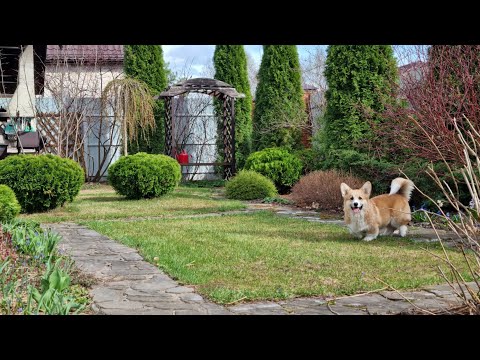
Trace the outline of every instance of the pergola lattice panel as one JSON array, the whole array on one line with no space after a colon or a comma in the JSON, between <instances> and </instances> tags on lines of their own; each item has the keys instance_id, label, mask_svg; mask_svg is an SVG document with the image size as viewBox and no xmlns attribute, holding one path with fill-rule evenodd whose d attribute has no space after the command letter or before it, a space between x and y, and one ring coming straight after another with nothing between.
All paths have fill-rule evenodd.
<instances>
[{"instance_id":1,"label":"pergola lattice panel","mask_svg":"<svg viewBox=\"0 0 480 360\"><path fill-rule=\"evenodd\" d=\"M235 158L235 99L245 97L245 95L237 92L235 88L228 84L219 80L204 78L195 78L178 83L170 87L155 98L164 98L166 107L165 116L165 151L167 155L174 157L173 140L173 98L180 95L192 92L206 94L218 98L222 105L223 129L224 163L222 163L224 170L224 178L228 179L236 174Z\"/></svg>"}]
</instances>

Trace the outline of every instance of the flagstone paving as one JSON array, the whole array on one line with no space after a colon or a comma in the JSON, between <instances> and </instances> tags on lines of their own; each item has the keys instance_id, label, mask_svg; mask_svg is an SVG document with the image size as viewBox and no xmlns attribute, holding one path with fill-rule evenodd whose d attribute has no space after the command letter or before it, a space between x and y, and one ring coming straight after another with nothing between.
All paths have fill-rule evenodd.
<instances>
[{"instance_id":1,"label":"flagstone paving","mask_svg":"<svg viewBox=\"0 0 480 360\"><path fill-rule=\"evenodd\" d=\"M459 299L449 285L431 286L415 291L404 292L382 291L334 299L327 299L320 297L298 298L281 301L266 301L234 304L226 307L212 303L196 293L192 287L182 285L172 279L155 266L143 260L136 250L118 243L88 228L73 223L47 224L45 225L62 236L61 248L72 257L80 270L98 279L98 283L90 290L93 300L92 307L96 314L163 315L288 315L380 315L405 313L412 309L426 309L431 311L460 305ZM283 216L302 218L308 221L313 221L343 225L343 221L336 219L320 219L318 213L311 211L297 210L290 207L261 204L249 204L247 212L270 209ZM436 241L436 235L431 229L411 228L410 235L417 241ZM454 235L442 231L442 238L454 239ZM217 214L206 214L202 216L221 216ZM478 290L472 282L469 285Z\"/></svg>"}]
</instances>

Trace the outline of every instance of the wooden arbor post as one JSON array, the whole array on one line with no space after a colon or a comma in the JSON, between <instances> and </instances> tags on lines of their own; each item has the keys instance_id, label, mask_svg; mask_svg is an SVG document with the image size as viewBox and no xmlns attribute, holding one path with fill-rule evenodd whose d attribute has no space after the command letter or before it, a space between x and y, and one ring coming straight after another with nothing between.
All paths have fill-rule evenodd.
<instances>
[{"instance_id":1,"label":"wooden arbor post","mask_svg":"<svg viewBox=\"0 0 480 360\"><path fill-rule=\"evenodd\" d=\"M175 154L173 152L173 127L172 129L173 121L173 97L166 97L165 100L165 154L174 158Z\"/></svg>"},{"instance_id":2,"label":"wooden arbor post","mask_svg":"<svg viewBox=\"0 0 480 360\"><path fill-rule=\"evenodd\" d=\"M201 93L213 96L219 99L222 105L223 129L223 133L224 163L207 164L210 165L222 165L224 170L223 175L225 179L229 179L236 174L235 143L235 98L245 98L245 95L236 91L234 87L224 82L218 80L205 78L196 78L181 82L170 87L154 98L161 98L165 99L165 154L175 158L173 139L174 118L173 99L176 96L192 92ZM208 165L200 163L190 163L190 165Z\"/></svg>"},{"instance_id":3,"label":"wooden arbor post","mask_svg":"<svg viewBox=\"0 0 480 360\"><path fill-rule=\"evenodd\" d=\"M223 103L223 132L224 158L225 165L224 166L224 179L228 179L234 176L236 172L235 145L235 98L224 95L222 105Z\"/></svg>"}]
</instances>

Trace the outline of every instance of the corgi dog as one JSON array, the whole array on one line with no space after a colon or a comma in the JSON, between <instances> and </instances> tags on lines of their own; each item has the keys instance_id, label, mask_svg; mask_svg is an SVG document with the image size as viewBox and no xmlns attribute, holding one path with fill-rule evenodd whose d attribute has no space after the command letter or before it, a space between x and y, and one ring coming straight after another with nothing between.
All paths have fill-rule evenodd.
<instances>
[{"instance_id":1,"label":"corgi dog","mask_svg":"<svg viewBox=\"0 0 480 360\"><path fill-rule=\"evenodd\" d=\"M366 241L374 240L379 235L389 235L398 230L401 237L407 236L407 226L411 219L411 213L409 202L414 186L412 181L400 177L392 180L390 193L377 196L370 199L372 188L372 184L368 181L359 189L352 189L345 183L341 183L341 192L344 202L344 220L349 229L351 234Z\"/></svg>"}]
</instances>

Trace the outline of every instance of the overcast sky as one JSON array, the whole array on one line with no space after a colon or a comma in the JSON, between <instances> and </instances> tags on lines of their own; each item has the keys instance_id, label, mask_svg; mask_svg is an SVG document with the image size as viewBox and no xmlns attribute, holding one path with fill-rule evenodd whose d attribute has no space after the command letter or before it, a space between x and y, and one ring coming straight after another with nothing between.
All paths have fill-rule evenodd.
<instances>
[{"instance_id":1,"label":"overcast sky","mask_svg":"<svg viewBox=\"0 0 480 360\"><path fill-rule=\"evenodd\" d=\"M207 65L212 64L215 45L162 45L164 52L164 58L173 72L183 74L186 68L187 70L194 77L201 76ZM250 55L259 66L262 56L262 45L244 45L246 52ZM325 45L298 45L297 47L300 58L304 58L311 51L317 47L327 48Z\"/></svg>"},{"instance_id":2,"label":"overcast sky","mask_svg":"<svg viewBox=\"0 0 480 360\"><path fill-rule=\"evenodd\" d=\"M181 77L188 75L192 77L198 77L205 76L206 67L212 67L215 45L162 45L164 52L164 60L168 63L170 69ZM244 45L246 51L254 60L258 67L260 64L263 51L262 45ZM314 52L315 48L322 48L326 51L327 45L297 45L300 60L306 58L309 54ZM393 47L397 57L398 65L402 65L406 62L402 55L398 56L400 52L408 50L411 46L398 45Z\"/></svg>"}]
</instances>

